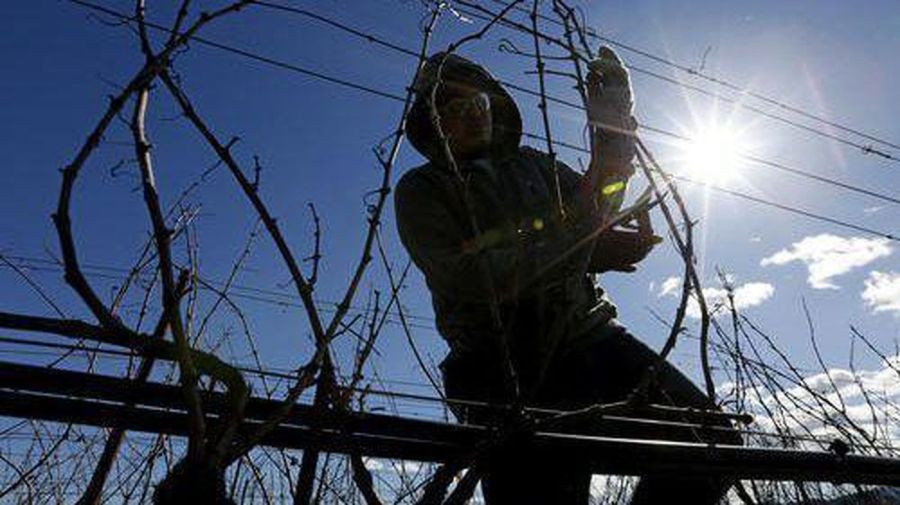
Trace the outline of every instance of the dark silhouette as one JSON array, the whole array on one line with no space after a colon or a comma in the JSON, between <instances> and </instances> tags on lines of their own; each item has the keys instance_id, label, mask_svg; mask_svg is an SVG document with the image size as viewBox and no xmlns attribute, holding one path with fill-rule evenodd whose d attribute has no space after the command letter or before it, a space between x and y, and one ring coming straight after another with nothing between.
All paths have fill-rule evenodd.
<instances>
[{"instance_id":1,"label":"dark silhouette","mask_svg":"<svg viewBox=\"0 0 900 505\"><path fill-rule=\"evenodd\" d=\"M492 406L520 404L567 411L630 399L634 405L656 404L716 409L706 395L616 321L616 309L593 280L593 274L609 271L631 271L661 239L650 233L611 228L594 234L621 205L634 151L631 91L627 73L614 52L604 48L588 76L590 102L589 121L602 127L596 177L583 176L543 152L519 145L523 125L516 103L485 69L459 56L441 53L431 57L417 81L418 98L411 111L407 133L411 142L430 162L403 175L395 192L399 233L415 264L423 271L432 295L438 328L452 350L441 365L447 397L483 402ZM482 486L488 504L524 503L587 504L591 475L583 462L549 460L533 452L525 441L513 439L489 458ZM729 487L729 482L701 476L646 476L637 487L632 503L664 503L676 496L692 504L714 504ZM480 407L454 408L462 422L499 425L509 420L508 410ZM672 440L665 429L642 429L619 435ZM742 439L730 427L705 440L736 444ZM568 427L578 433L592 433L589 421ZM647 376L654 379L648 387L636 388Z\"/></svg>"}]
</instances>

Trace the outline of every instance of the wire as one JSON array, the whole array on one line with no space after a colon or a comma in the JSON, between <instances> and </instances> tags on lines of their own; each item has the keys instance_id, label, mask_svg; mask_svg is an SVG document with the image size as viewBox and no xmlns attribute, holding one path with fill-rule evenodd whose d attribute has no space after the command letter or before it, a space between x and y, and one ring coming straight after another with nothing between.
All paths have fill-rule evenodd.
<instances>
[{"instance_id":1,"label":"wire","mask_svg":"<svg viewBox=\"0 0 900 505\"><path fill-rule=\"evenodd\" d=\"M398 95L330 76L294 65L282 62L247 51L197 37L193 37L198 43L243 56L264 63L336 84L344 86L385 98L401 101L404 99ZM900 241L893 234L854 224L807 211L753 197L734 190L730 190L714 186L709 186L712 190L754 201L803 216L895 241ZM81 0L67 0L79 5L100 11L125 21L133 18L112 10ZM580 148L571 144L554 141L558 145L587 152L584 148ZM168 28L148 23L149 28L171 32ZM526 132L525 137L539 139L543 138ZM845 183L839 183L843 188L853 187ZM869 194L875 194L867 190L860 191ZM773 162L772 166L778 166ZM879 195L883 198L891 198Z\"/></svg>"},{"instance_id":2,"label":"wire","mask_svg":"<svg viewBox=\"0 0 900 505\"><path fill-rule=\"evenodd\" d=\"M303 16L313 19L336 29L402 54L418 59L420 55L412 50L387 41L383 37L354 28L346 24L308 10L260 0L259 6ZM895 204L900 204L900 198L890 196L791 167L784 164L742 153L740 157L749 161L837 187ZM638 125L643 129L656 132L681 141L690 141L689 137L647 125ZM506 87L533 96L541 96L541 93L502 79L496 81ZM584 106L558 97L547 95L547 100L579 110L585 111ZM670 78L654 74L658 78L673 82ZM769 114L764 111L760 111L761 114ZM731 104L736 102L729 99ZM563 147L571 147L571 144ZM702 92L706 90L697 89Z\"/></svg>"},{"instance_id":3,"label":"wire","mask_svg":"<svg viewBox=\"0 0 900 505\"><path fill-rule=\"evenodd\" d=\"M846 190L864 195L887 202L895 204L900 204L900 198L895 197L840 181L788 166L788 165L745 153L737 153L738 157L751 162L778 170L790 173L805 178L815 180L822 183L838 187ZM663 129L647 125L639 125L641 129L686 142L690 142L691 138Z\"/></svg>"},{"instance_id":4,"label":"wire","mask_svg":"<svg viewBox=\"0 0 900 505\"><path fill-rule=\"evenodd\" d=\"M819 214L814 213L795 207L790 206L773 201L749 195L744 193L703 182L680 175L672 175L673 178L694 184L704 186L719 192L767 206L779 209L838 226L870 234L876 235L895 242L900 242L900 238L893 234L877 231L870 228L858 225Z\"/></svg>"},{"instance_id":5,"label":"wire","mask_svg":"<svg viewBox=\"0 0 900 505\"><path fill-rule=\"evenodd\" d=\"M304 75L397 101L403 101L404 97L308 69L292 64L199 37L192 38L201 44L284 69L300 73ZM900 199L846 183L791 167L784 164L740 152L740 157L749 161L837 187L891 203L900 204ZM387 48L417 58L418 54L411 50L389 42L371 33L366 33L342 23L307 10L262 1L257 3L261 6L307 16L333 27ZM688 137L656 127L641 124L640 128L683 141L691 141ZM502 80L497 80L505 87L534 96L540 96L539 92ZM548 95L547 100L583 111L583 106L560 98ZM102 12L125 19L132 19L125 15L99 6ZM553 140L553 144L573 149L580 149L576 146ZM152 28L169 32L168 28L149 23ZM89 6L93 5L81 0L70 0L80 5Z\"/></svg>"},{"instance_id":6,"label":"wire","mask_svg":"<svg viewBox=\"0 0 900 505\"><path fill-rule=\"evenodd\" d=\"M191 35L190 40L199 44L211 47L280 68L312 77L382 97L402 101L406 100L402 96L382 91L360 84L333 77L295 65L270 58L238 48L213 41L196 35ZM135 18L116 11L84 0L66 0L86 8L98 11L117 18L123 21L133 22ZM172 33L171 29L145 20L145 26L168 33Z\"/></svg>"},{"instance_id":7,"label":"wire","mask_svg":"<svg viewBox=\"0 0 900 505\"><path fill-rule=\"evenodd\" d=\"M466 400L440 397L366 387L364 388L344 388L358 393L437 404L444 406L454 405L481 408L501 409L508 406L500 405L474 400ZM733 428L722 427L687 421L676 421L614 415L605 415L604 418L618 421L678 427L698 428L729 431ZM775 438L827 444L833 440L806 435L777 433L741 428L733 429L741 434L770 438ZM0 342L62 349L86 350L77 346L41 341L33 341L4 337L0 337ZM275 378L281 378L295 380L298 376L294 373L284 373L267 369L245 366L235 366L242 372ZM536 414L555 415L568 413L570 411L548 408L526 408L525 410ZM116 356L128 353L106 349L98 349L94 352ZM896 447L880 444L868 444L869 447L892 451L898 451ZM381 380L384 382L391 382L403 384L402 382Z\"/></svg>"},{"instance_id":8,"label":"wire","mask_svg":"<svg viewBox=\"0 0 900 505\"><path fill-rule=\"evenodd\" d=\"M0 338L0 342L5 342L23 345L41 346L67 350L80 350L88 352L93 350L67 344L49 343L30 340L7 338ZM270 373L279 370L270 366L265 373L258 368L237 364L240 370L249 373L253 373L263 376L269 375L275 377L294 380L295 376L286 374L290 371L286 369L281 375L274 375ZM428 383L392 380L380 380L385 383L430 389L432 385ZM122 357L132 357L131 352L105 349L98 349L98 353ZM55 354L32 351L18 351L14 354L23 355L56 356ZM257 297L253 299L263 302L281 306L288 305L282 301L267 299L263 297ZM798 371L810 374L821 373L821 370L808 369L795 366ZM742 358L754 366L769 367L760 361L747 358ZM411 314L406 317L434 322L433 318ZM435 332L433 325L419 325L415 327ZM130 270L122 268L106 267L107 270L112 270L124 273ZM719 351L731 352L720 344L712 343ZM385 396L384 391L371 390L372 394L378 396ZM686 333L682 336L699 341L699 337ZM683 355L678 359L688 359L695 362L695 357L688 355ZM410 396L405 399L418 400L424 400L423 396ZM27 257L17 256L10 256L18 261ZM295 302L288 304L297 307L303 306ZM389 324L400 324L394 320L389 320ZM85 272L86 276L95 276L96 274ZM363 379L372 381L373 377L364 377ZM20 265L24 268L33 268L27 265ZM0 350L0 354L11 351ZM107 276L111 278L118 279L118 277ZM258 291L266 291L259 288ZM292 298L298 298L294 294ZM362 391L370 391L368 388ZM333 302L325 302L329 304Z\"/></svg>"},{"instance_id":9,"label":"wire","mask_svg":"<svg viewBox=\"0 0 900 505\"><path fill-rule=\"evenodd\" d=\"M448 405L453 404L463 406L489 407L493 404L471 400L453 399L444 399L440 397L413 393L379 389L368 387L343 388L359 393L418 401L442 403ZM117 358L136 357L136 355L129 352L104 348L88 349L76 345L28 339L0 336L0 343L72 351L86 351ZM242 364L231 364L239 371L265 377L294 380L298 378L297 373L280 371L274 368L263 368ZM379 382L404 386L431 388L431 384L415 382L393 380L364 376L363 379L372 382ZM557 414L567 412L559 409L531 408L535 412L539 412ZM31 355L46 356L59 356L55 353L34 351ZM346 380L350 377L338 375Z\"/></svg>"},{"instance_id":10,"label":"wire","mask_svg":"<svg viewBox=\"0 0 900 505\"><path fill-rule=\"evenodd\" d=\"M261 296L251 296L245 297L252 300L281 307L288 306L301 308L305 307L299 301L299 295L279 292L244 285L232 284L232 289L241 289L274 295L288 300L268 298ZM45 259L18 255L7 255L6 257L20 262L19 266L30 271L63 272L63 268ZM404 312L404 317L422 321L429 324L408 324L411 328L427 330L438 336L434 317ZM108 266L84 265L86 277L100 277L119 281L122 277L93 273L88 270L99 268L127 275L131 271L126 268ZM55 268L32 267L28 262L49 263L53 264ZM795 366L798 371L812 374L821 373L821 370L806 368ZM326 300L316 300L317 304L334 305L338 302ZM408 384L423 387L432 387L427 382L408 383ZM688 333L683 333L683 337L699 341L699 337ZM358 313L364 312L364 308L356 306L351 306L352 311ZM387 324L400 324L399 320L388 318ZM215 280L205 280L204 282L213 285L222 283ZM53 344L63 349L70 349L69 345L61 344ZM688 355L680 355L681 358L695 360L695 357ZM115 351L125 355L131 356L131 353L123 351ZM764 365L754 360L748 360L755 365ZM86 351L93 351L85 348ZM728 350L723 348L719 350Z\"/></svg>"},{"instance_id":11,"label":"wire","mask_svg":"<svg viewBox=\"0 0 900 505\"><path fill-rule=\"evenodd\" d=\"M673 178L694 184L701 185L714 191L726 194L791 213L803 216L811 219L820 221L872 235L892 241L900 243L900 239L894 234L859 225L821 214L811 212L806 210L753 196L747 194L742 192L703 182L680 175L671 175ZM540 138L527 133L523 136L534 138ZM588 153L588 151L582 148L578 149Z\"/></svg>"},{"instance_id":12,"label":"wire","mask_svg":"<svg viewBox=\"0 0 900 505\"><path fill-rule=\"evenodd\" d=\"M288 306L303 308L298 295L273 291L254 287L232 284L232 289L239 289L276 295L279 299L267 298L263 296L251 296L231 295L281 307ZM136 355L127 351L104 349L97 350L65 344L54 343L4 337L0 337L0 343L5 342L15 344L38 346L75 351L80 349L86 352L99 352L107 355L123 357L135 357ZM60 266L48 260L33 257L14 255L6 255L10 259L19 262L18 266L30 271L49 272L64 272ZM115 280L121 280L120 276L99 274L89 271L95 269L101 269L125 275L132 271L128 269L109 266L83 265L85 275L89 277L100 277ZM410 328L425 330L437 337L438 334L434 325L435 321L433 317L407 313L403 316L410 320L420 320L430 324L406 323ZM392 380L382 380L386 383L429 389L433 387L430 383ZM688 354L682 353L675 356L679 359L695 362L695 358ZM57 356L50 353L28 352L28 355L45 356ZM399 325L401 321L389 317L385 320L389 324ZM336 302L325 300L316 300L317 303L335 306ZM222 284L218 280L205 280L209 285ZM53 265L51 267L34 267L32 263ZM354 312L364 312L363 308L352 306ZM252 373L255 371L244 365L246 371ZM278 371L276 367L268 367L269 371ZM812 373L818 372L814 370L800 369ZM688 334L684 335L689 338L698 338ZM366 381L373 378L363 376ZM9 352L0 349L0 353ZM18 350L17 354L26 354Z\"/></svg>"},{"instance_id":13,"label":"wire","mask_svg":"<svg viewBox=\"0 0 900 505\"><path fill-rule=\"evenodd\" d=\"M245 299L281 306L304 307L299 302L298 295L287 292L283 292L235 283L232 283L230 287L232 291L229 295ZM38 257L18 255L4 255L8 259L18 261L19 265L35 272L64 272L64 268L59 264L53 261ZM97 272L88 272L92 270L97 270L125 275L129 275L133 273L131 269L106 265L101 265L86 263L81 266L87 276L112 280L121 280L121 276L109 275ZM328 311L334 311L339 302L318 298L314 300L319 310ZM427 323L434 323L434 319L427 316L403 313L407 319L423 321ZM226 283L213 279L199 278L207 285L219 287L224 287ZM433 324L426 325L422 324L410 323L409 327L434 330ZM365 312L367 308L351 304L350 309L358 313ZM232 292L238 290L257 293L253 295ZM10 268L6 265L0 265L0 268ZM268 298L258 295L267 295L274 298ZM145 274L141 277L149 277L149 274ZM396 322L389 318L387 322Z\"/></svg>"},{"instance_id":14,"label":"wire","mask_svg":"<svg viewBox=\"0 0 900 505\"><path fill-rule=\"evenodd\" d=\"M629 63L628 67L634 71L683 88L688 89L737 106L763 116L838 142L860 150L866 154L875 154L892 161L900 161L897 157L833 134L798 123L772 113L744 103L739 100L700 88L634 65ZM370 42L416 58L420 57L415 51L387 41L380 37L360 30L307 9L265 1L259 1L255 3L263 7L303 16L319 21L337 29L364 39ZM786 110L790 110L821 121L829 125L900 149L898 146L829 121L780 103L761 97ZM502 20L500 22L530 33L530 29L520 24ZM475 14L464 9L465 14L484 20L491 19L491 16ZM678 68L690 71L687 67L681 67L663 59L655 58L661 62L665 62ZM500 80L506 86L523 92L524 89ZM734 87L734 90L756 97L754 93ZM554 21L559 26L561 22L540 14L541 19ZM628 48L646 57L646 53ZM514 9L526 12L524 7L518 7ZM497 3L508 5L498 0L493 0ZM491 11L478 7L485 12ZM529 89L528 93L537 93ZM615 44L625 48L623 44ZM541 32L542 37L548 37ZM462 5L469 5L463 1Z\"/></svg>"},{"instance_id":15,"label":"wire","mask_svg":"<svg viewBox=\"0 0 900 505\"><path fill-rule=\"evenodd\" d=\"M4 336L0 336L0 343L22 346L91 353L95 353L106 356L118 358L134 358L141 357L139 353L101 347L92 349L73 344L66 344L33 339L26 339ZM265 369L246 364L232 364L240 371L274 378L291 379L298 379L298 374L291 372L281 371L273 366ZM400 380L379 378L378 381L395 385L430 389L432 385L425 383ZM42 356L57 356L58 354L47 352L40 353L36 351L31 355ZM372 381L377 379L363 375L362 379ZM356 390L362 392L369 391L363 387ZM349 380L350 376L338 375L338 376Z\"/></svg>"},{"instance_id":16,"label":"wire","mask_svg":"<svg viewBox=\"0 0 900 505\"><path fill-rule=\"evenodd\" d=\"M666 66L673 68L689 75L717 85L740 94L749 96L779 108L837 129L895 149L900 149L900 145L837 122L809 112L802 109L732 83L722 78L710 75L691 67L677 63L672 60L646 50L640 49L607 36L601 36L589 27L584 27L585 32L589 37L639 55ZM539 14L540 18L560 26L564 23L551 17ZM517 7L513 9L530 15L530 11L522 7ZM509 5L503 0L490 0L501 5ZM679 86L686 86L685 84L678 82Z\"/></svg>"}]
</instances>

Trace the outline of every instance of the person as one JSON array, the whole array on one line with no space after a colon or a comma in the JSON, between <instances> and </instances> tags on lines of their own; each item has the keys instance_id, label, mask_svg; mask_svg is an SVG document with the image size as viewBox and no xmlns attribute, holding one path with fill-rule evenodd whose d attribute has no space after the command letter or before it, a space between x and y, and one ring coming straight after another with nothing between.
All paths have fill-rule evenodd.
<instances>
[{"instance_id":1,"label":"person","mask_svg":"<svg viewBox=\"0 0 900 505\"><path fill-rule=\"evenodd\" d=\"M615 53L603 47L600 60L591 65L588 116L592 124L602 126L598 141L597 177L582 176L547 153L521 145L522 121L517 104L484 67L455 54L436 53L425 62L415 82L416 99L408 115L407 134L410 142L429 162L406 172L394 188L398 233L413 262L423 273L432 297L437 327L451 350L441 366L447 398L468 400L471 406L453 405L454 413L463 423L496 424L501 416L488 406L509 405L519 401L533 407L568 410L627 399L652 365L657 367L656 379L645 400L653 404L716 408L692 382L628 332L617 320L616 308L594 282L595 273L633 270L661 239L650 234L612 228L593 235L602 208L618 209L634 156L632 96L628 75ZM529 456L527 444L512 444L490 460L481 484L487 505L535 503L588 504L591 478L588 467L576 461L541 461ZM728 481L705 476L688 477L644 476L633 493L632 504L668 503L675 497L687 504L713 504L730 488ZM724 428L715 442L740 443L737 433ZM657 429L639 434L647 438L674 438ZM614 191L595 191L596 186Z\"/></svg>"}]
</instances>

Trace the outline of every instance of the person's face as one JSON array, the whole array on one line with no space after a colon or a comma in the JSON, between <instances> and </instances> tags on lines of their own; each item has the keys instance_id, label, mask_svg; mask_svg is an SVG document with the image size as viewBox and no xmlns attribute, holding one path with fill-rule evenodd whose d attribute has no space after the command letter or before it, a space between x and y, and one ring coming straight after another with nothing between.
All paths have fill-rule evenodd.
<instances>
[{"instance_id":1,"label":"person's face","mask_svg":"<svg viewBox=\"0 0 900 505\"><path fill-rule=\"evenodd\" d=\"M438 111L441 122L441 128L449 144L453 156L462 159L476 158L487 154L492 138L492 119L490 107L490 99L488 94L472 86L450 82L444 82L439 90Z\"/></svg>"}]
</instances>

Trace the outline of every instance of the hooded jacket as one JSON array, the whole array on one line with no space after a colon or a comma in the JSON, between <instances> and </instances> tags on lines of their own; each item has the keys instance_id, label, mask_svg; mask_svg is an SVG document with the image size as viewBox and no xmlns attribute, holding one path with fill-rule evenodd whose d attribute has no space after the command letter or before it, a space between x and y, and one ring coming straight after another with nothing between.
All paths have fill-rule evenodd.
<instances>
[{"instance_id":1,"label":"hooded jacket","mask_svg":"<svg viewBox=\"0 0 900 505\"><path fill-rule=\"evenodd\" d=\"M547 340L552 333L563 347L570 345L589 329L614 317L615 309L577 265L578 255L570 254L580 233L560 220L555 205L554 163L549 155L520 145L522 122L519 110L509 93L482 67L459 56L436 54L426 62L416 82L417 98L408 117L407 134L411 144L430 161L405 173L394 190L398 232L414 263L423 272L432 297L438 329L455 354L491 353L503 333L514 354L536 356L555 345ZM453 172L444 158L444 150L430 116L432 88L438 80L436 74L443 58L440 80L468 84L488 94L492 116L492 142L486 159L457 161L460 176ZM555 162L565 209L577 213L581 175L563 164ZM501 324L498 328L491 311L492 298L498 301ZM472 216L480 232L473 230Z\"/></svg>"}]
</instances>

